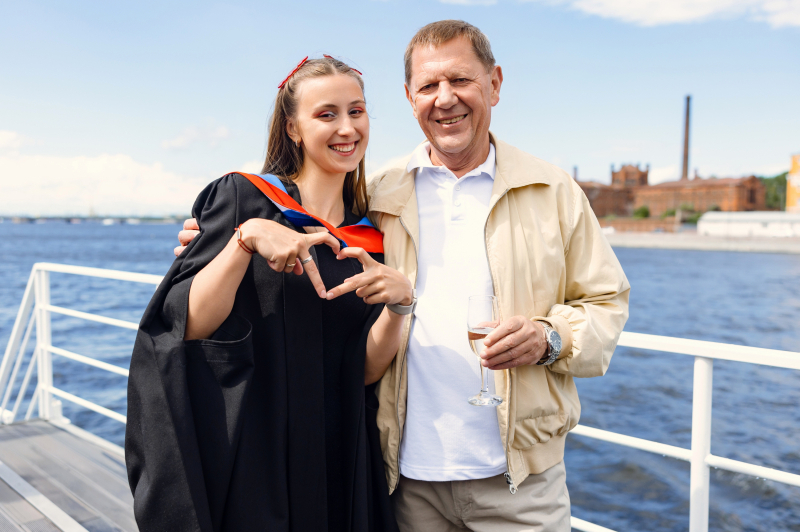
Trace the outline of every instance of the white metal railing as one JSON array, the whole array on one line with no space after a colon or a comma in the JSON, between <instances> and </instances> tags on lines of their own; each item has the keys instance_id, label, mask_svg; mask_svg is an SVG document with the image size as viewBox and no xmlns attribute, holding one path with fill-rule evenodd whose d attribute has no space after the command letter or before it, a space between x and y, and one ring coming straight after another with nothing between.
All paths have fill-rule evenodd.
<instances>
[{"instance_id":1,"label":"white metal railing","mask_svg":"<svg viewBox=\"0 0 800 532\"><path fill-rule=\"evenodd\" d=\"M162 276L38 262L33 267L0 369L0 424L14 423L34 370L38 370L36 386L24 419L29 420L38 404L40 419L53 420L61 418L61 402L53 397L64 399L125 424L126 416L54 387L52 381L52 354L128 377L128 370L51 345L50 316L55 313L134 330L139 328L135 323L51 305L49 272L56 272L158 285ZM708 532L710 476L708 468L713 467L800 487L800 475L717 456L710 454L713 370L713 360L717 359L782 368L800 370L800 353L627 332L623 332L617 345L621 346L695 356L694 369L691 448L688 449L579 425L571 433L690 462L690 532ZM7 408L25 356L26 348L35 327L36 331L36 344L23 376L12 409ZM614 532L607 528L572 517L572 527L583 532Z\"/></svg>"},{"instance_id":2,"label":"white metal railing","mask_svg":"<svg viewBox=\"0 0 800 532\"><path fill-rule=\"evenodd\" d=\"M37 370L37 383L24 418L29 421L38 405L39 419L54 420L61 418L61 401L55 398L63 399L118 421L126 423L126 416L55 387L52 381L52 354L127 377L129 373L126 369L52 345L50 317L54 313L128 329L137 330L139 324L57 306L50 304L50 272L55 272L157 285L162 281L162 276L39 262L33 266L0 368L0 423L5 424L13 423L26 396L33 372ZM27 348L34 327L36 331L36 342L11 409L9 405L21 369L26 358Z\"/></svg>"},{"instance_id":3,"label":"white metal railing","mask_svg":"<svg viewBox=\"0 0 800 532\"><path fill-rule=\"evenodd\" d=\"M637 333L623 332L617 345L621 346L695 356L694 365L691 448L687 449L579 425L571 433L690 462L690 532L708 532L710 467L717 468L800 487L800 475L713 455L710 451L711 436L713 374L713 360L717 359L789 369L800 370L800 353ZM600 532L594 525L576 525L573 519L573 528L587 532Z\"/></svg>"}]
</instances>

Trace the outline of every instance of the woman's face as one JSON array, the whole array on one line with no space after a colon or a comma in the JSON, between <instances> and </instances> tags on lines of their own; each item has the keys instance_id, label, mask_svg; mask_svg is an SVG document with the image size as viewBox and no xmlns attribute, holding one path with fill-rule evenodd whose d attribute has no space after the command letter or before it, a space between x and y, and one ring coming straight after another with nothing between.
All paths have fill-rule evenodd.
<instances>
[{"instance_id":1,"label":"woman's face","mask_svg":"<svg viewBox=\"0 0 800 532\"><path fill-rule=\"evenodd\" d=\"M304 163L330 174L341 174L355 170L364 156L369 137L369 119L366 111L363 93L357 81L349 75L336 74L305 80L299 88L298 97L297 116L287 124L287 132L293 141L300 140L304 155Z\"/></svg>"}]
</instances>

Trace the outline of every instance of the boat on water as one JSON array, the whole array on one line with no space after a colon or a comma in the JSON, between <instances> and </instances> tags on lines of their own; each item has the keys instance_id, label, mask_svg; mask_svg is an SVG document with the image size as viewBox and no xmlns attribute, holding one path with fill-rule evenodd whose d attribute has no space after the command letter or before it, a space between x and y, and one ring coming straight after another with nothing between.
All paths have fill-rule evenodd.
<instances>
[{"instance_id":1,"label":"boat on water","mask_svg":"<svg viewBox=\"0 0 800 532\"><path fill-rule=\"evenodd\" d=\"M55 314L136 331L137 323L51 304L50 272L157 286L162 276L138 273L39 262L33 266L0 367L0 531L136 531L122 447L78 427L63 415L62 404L68 402L120 423L126 423L126 415L53 385L53 357L59 357L125 377L129 374L125 368L53 345L51 330L51 316ZM755 464L714 455L711 451L712 391L714 360L721 360L800 371L800 353L638 333L624 332L618 345L662 353L666 356L690 356L694 358L691 447L685 448L579 425L571 433L570 438L593 439L664 456L690 463L690 509L687 527L691 532L706 532L709 526L710 469L715 468L800 487L800 475ZM612 530L580 519L579 515L572 518L572 529L587 532L606 532Z\"/></svg>"}]
</instances>

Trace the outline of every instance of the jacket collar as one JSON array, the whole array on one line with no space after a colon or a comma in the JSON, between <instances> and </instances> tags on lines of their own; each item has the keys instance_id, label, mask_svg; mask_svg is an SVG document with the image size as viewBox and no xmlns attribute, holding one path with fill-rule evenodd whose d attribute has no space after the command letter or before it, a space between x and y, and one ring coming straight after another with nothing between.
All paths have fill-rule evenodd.
<instances>
[{"instance_id":1,"label":"jacket collar","mask_svg":"<svg viewBox=\"0 0 800 532\"><path fill-rule=\"evenodd\" d=\"M413 153L407 156L398 164L384 173L372 191L370 199L370 211L381 212L405 218L416 223L416 198L414 194L414 170L408 171L407 168L413 157ZM490 141L495 146L496 158L496 167L494 187L492 194L493 200L507 190L535 184L550 185L550 180L547 176L538 174L525 169L524 159L530 156L518 149L498 139L490 131Z\"/></svg>"},{"instance_id":2,"label":"jacket collar","mask_svg":"<svg viewBox=\"0 0 800 532\"><path fill-rule=\"evenodd\" d=\"M421 169L425 168L434 169L442 169L445 167L436 166L431 162L430 155L430 143L426 140L414 150L411 155L410 161L406 167L406 172L411 172L416 169ZM496 170L496 151L493 144L490 143L490 151L488 157L483 163L466 174L462 178L470 176L478 176L484 173L494 181Z\"/></svg>"}]
</instances>

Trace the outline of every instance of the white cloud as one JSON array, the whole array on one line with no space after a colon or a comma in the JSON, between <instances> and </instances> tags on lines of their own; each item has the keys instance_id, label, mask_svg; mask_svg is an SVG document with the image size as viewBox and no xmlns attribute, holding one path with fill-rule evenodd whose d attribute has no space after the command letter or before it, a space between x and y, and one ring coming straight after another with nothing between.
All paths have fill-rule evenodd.
<instances>
[{"instance_id":1,"label":"white cloud","mask_svg":"<svg viewBox=\"0 0 800 532\"><path fill-rule=\"evenodd\" d=\"M191 126L186 128L178 135L174 138L162 141L161 147L168 150L180 150L185 149L193 145L201 145L209 147L214 147L218 145L220 141L230 137L230 132L227 127L215 125L212 121L199 126Z\"/></svg>"},{"instance_id":2,"label":"white cloud","mask_svg":"<svg viewBox=\"0 0 800 532\"><path fill-rule=\"evenodd\" d=\"M670 166L651 168L651 169L648 175L648 181L650 185L658 184L663 182L677 180L680 176L680 171L678 165L670 165Z\"/></svg>"},{"instance_id":3,"label":"white cloud","mask_svg":"<svg viewBox=\"0 0 800 532\"><path fill-rule=\"evenodd\" d=\"M6 154L10 153L14 154L18 152L22 145L27 143L27 139L17 132L5 130L0 130L0 153L4 153Z\"/></svg>"},{"instance_id":4,"label":"white cloud","mask_svg":"<svg viewBox=\"0 0 800 532\"><path fill-rule=\"evenodd\" d=\"M768 177L774 176L790 170L790 162L788 161L784 163L769 164L756 167L752 172L754 175Z\"/></svg>"},{"instance_id":5,"label":"white cloud","mask_svg":"<svg viewBox=\"0 0 800 532\"><path fill-rule=\"evenodd\" d=\"M256 173L256 174L260 173L262 169L264 164L264 160L252 160L244 163L236 170L241 171L248 173Z\"/></svg>"},{"instance_id":6,"label":"white cloud","mask_svg":"<svg viewBox=\"0 0 800 532\"><path fill-rule=\"evenodd\" d=\"M763 21L774 27L800 26L800 1L796 0L527 0L556 5L565 5L574 10L606 18L615 19L643 26L653 26L678 23L698 22L713 19L745 16L754 20Z\"/></svg>"},{"instance_id":7,"label":"white cloud","mask_svg":"<svg viewBox=\"0 0 800 532\"><path fill-rule=\"evenodd\" d=\"M36 155L0 154L0 215L61 216L77 215L86 216L92 212L97 215L148 216L183 215L188 213L197 195L210 179L186 176L167 171L158 163L149 165L137 162L127 155L102 155L94 157L67 157Z\"/></svg>"}]
</instances>

